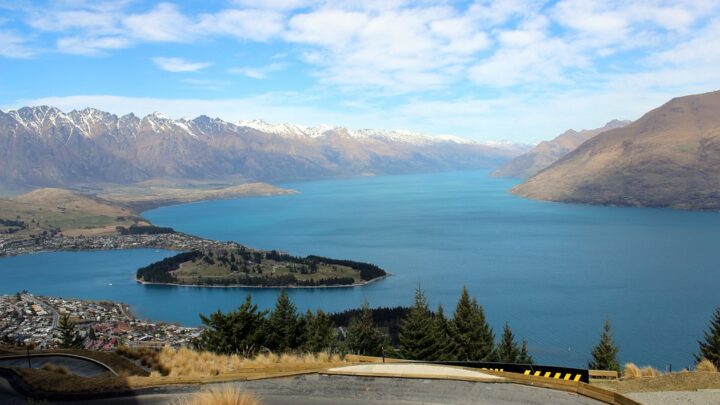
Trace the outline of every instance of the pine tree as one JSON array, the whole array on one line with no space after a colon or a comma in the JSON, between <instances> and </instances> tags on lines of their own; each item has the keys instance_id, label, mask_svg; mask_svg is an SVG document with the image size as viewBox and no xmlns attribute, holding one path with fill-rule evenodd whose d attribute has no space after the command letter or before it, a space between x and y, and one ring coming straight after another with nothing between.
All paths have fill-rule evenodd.
<instances>
[{"instance_id":1,"label":"pine tree","mask_svg":"<svg viewBox=\"0 0 720 405\"><path fill-rule=\"evenodd\" d=\"M720 307L718 307L713 315L709 328L704 334L704 341L698 341L699 345L699 353L694 357L698 362L704 358L710 361L718 368L720 368Z\"/></svg>"},{"instance_id":2,"label":"pine tree","mask_svg":"<svg viewBox=\"0 0 720 405\"><path fill-rule=\"evenodd\" d=\"M601 370L620 371L619 363L617 357L619 349L615 344L612 337L611 328L609 320L605 320L603 328L603 332L601 336L600 341L596 347L592 350L592 359L588 364L588 368L592 369Z\"/></svg>"},{"instance_id":3,"label":"pine tree","mask_svg":"<svg viewBox=\"0 0 720 405\"><path fill-rule=\"evenodd\" d=\"M322 311L318 309L316 313L312 313L309 309L303 318L304 329L303 338L303 350L307 352L316 353L324 351L334 351L337 346L333 323L329 316Z\"/></svg>"},{"instance_id":4,"label":"pine tree","mask_svg":"<svg viewBox=\"0 0 720 405\"><path fill-rule=\"evenodd\" d=\"M266 311L259 311L257 305L252 304L251 297L248 293L244 303L237 309L225 315L219 310L208 317L200 314L201 321L206 327L194 343L195 347L201 350L205 350L220 354L241 354L248 357L254 354L263 343L263 328L265 321Z\"/></svg>"},{"instance_id":5,"label":"pine tree","mask_svg":"<svg viewBox=\"0 0 720 405\"><path fill-rule=\"evenodd\" d=\"M493 358L494 336L492 329L487 322L482 307L477 303L476 299L470 299L469 294L466 287L463 287L462 293L454 314L453 323L455 336L454 337L460 349L459 357L464 360L483 361L487 361Z\"/></svg>"},{"instance_id":6,"label":"pine tree","mask_svg":"<svg viewBox=\"0 0 720 405\"><path fill-rule=\"evenodd\" d=\"M266 327L266 345L270 350L282 352L295 349L299 346L300 340L300 336L299 321L296 306L290 300L286 290L283 289L278 296L274 310L270 313Z\"/></svg>"},{"instance_id":7,"label":"pine tree","mask_svg":"<svg viewBox=\"0 0 720 405\"><path fill-rule=\"evenodd\" d=\"M506 322L504 326L502 338L495 351L495 360L499 362L508 363L518 363L521 351L521 348L516 344L514 335L511 330L507 322Z\"/></svg>"},{"instance_id":8,"label":"pine tree","mask_svg":"<svg viewBox=\"0 0 720 405\"><path fill-rule=\"evenodd\" d=\"M59 346L62 348L73 348L77 349L83 347L83 339L80 334L75 325L70 319L69 314L63 314L60 318L58 326L58 332Z\"/></svg>"},{"instance_id":9,"label":"pine tree","mask_svg":"<svg viewBox=\"0 0 720 405\"><path fill-rule=\"evenodd\" d=\"M438 345L433 316L429 310L427 302L422 290L418 287L415 293L415 299L414 304L407 316L401 323L399 335L400 350L400 354L402 358L414 360L434 360L438 353Z\"/></svg>"},{"instance_id":10,"label":"pine tree","mask_svg":"<svg viewBox=\"0 0 720 405\"><path fill-rule=\"evenodd\" d=\"M350 320L347 332L346 344L347 350L351 353L372 356L378 356L382 354L382 347L385 341L374 325L371 312L367 300L363 304L361 314L359 318L355 317Z\"/></svg>"},{"instance_id":11,"label":"pine tree","mask_svg":"<svg viewBox=\"0 0 720 405\"><path fill-rule=\"evenodd\" d=\"M458 360L458 355L460 351L457 343L453 337L453 324L444 316L444 309L442 305L439 305L434 319L435 321L435 333L438 344L438 350L435 360L446 361L454 361Z\"/></svg>"},{"instance_id":12,"label":"pine tree","mask_svg":"<svg viewBox=\"0 0 720 405\"><path fill-rule=\"evenodd\" d=\"M519 354L517 359L517 363L520 364L534 364L534 361L532 357L529 353L527 347L527 340L523 339L522 343L521 344Z\"/></svg>"}]
</instances>

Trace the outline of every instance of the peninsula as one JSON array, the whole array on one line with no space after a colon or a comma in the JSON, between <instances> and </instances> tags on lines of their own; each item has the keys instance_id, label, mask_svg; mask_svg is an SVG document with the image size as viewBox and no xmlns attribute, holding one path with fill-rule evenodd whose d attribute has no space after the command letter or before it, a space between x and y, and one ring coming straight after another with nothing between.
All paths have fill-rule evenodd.
<instances>
[{"instance_id":1,"label":"peninsula","mask_svg":"<svg viewBox=\"0 0 720 405\"><path fill-rule=\"evenodd\" d=\"M146 283L196 286L247 287L347 287L367 284L387 276L386 272L377 266L371 264L346 260L339 260L316 256L298 257L276 251L265 251L252 249L238 244L228 243L221 247L213 247L188 251L169 257L138 270L136 278L138 282Z\"/></svg>"}]
</instances>

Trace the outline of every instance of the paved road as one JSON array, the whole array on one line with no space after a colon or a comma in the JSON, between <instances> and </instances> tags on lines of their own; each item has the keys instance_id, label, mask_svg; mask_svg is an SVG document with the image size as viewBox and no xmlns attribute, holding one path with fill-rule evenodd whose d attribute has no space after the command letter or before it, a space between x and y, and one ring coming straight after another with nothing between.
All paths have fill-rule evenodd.
<instances>
[{"instance_id":1,"label":"paved road","mask_svg":"<svg viewBox=\"0 0 720 405\"><path fill-rule=\"evenodd\" d=\"M412 379L365 377L307 375L303 376L256 381L229 383L253 394L260 399L264 405L359 405L462 404L498 405L512 404L596 405L601 403L585 397L570 393L507 383L481 383L445 380ZM132 404L144 405L169 404L191 394L196 388L177 390L161 389L143 396L80 402L55 402L59 404ZM220 388L223 384L212 385Z\"/></svg>"},{"instance_id":2,"label":"paved road","mask_svg":"<svg viewBox=\"0 0 720 405\"><path fill-rule=\"evenodd\" d=\"M31 364L32 368L40 368L45 364L51 364L57 366L64 366L70 373L82 376L92 376L110 374L108 370L94 362L78 358L62 356L31 356ZM0 358L0 366L8 367L27 368L28 364L27 357L14 357L12 358Z\"/></svg>"},{"instance_id":3,"label":"paved road","mask_svg":"<svg viewBox=\"0 0 720 405\"><path fill-rule=\"evenodd\" d=\"M720 404L720 390L717 389L713 390L690 391L675 391L657 392L635 393L627 394L627 396L645 405L686 405L716 405Z\"/></svg>"}]
</instances>

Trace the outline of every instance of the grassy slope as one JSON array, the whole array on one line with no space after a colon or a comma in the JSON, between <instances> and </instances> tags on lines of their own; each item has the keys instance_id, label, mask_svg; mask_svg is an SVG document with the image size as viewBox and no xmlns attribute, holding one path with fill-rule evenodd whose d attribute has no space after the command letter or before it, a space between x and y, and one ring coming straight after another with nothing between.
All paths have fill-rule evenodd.
<instances>
[{"instance_id":1,"label":"grassy slope","mask_svg":"<svg viewBox=\"0 0 720 405\"><path fill-rule=\"evenodd\" d=\"M13 233L7 233L15 227L0 225L0 238L21 239L39 235L45 231L50 232L57 229L66 236L112 234L117 226L127 227L134 224L145 225L149 223L140 217L140 212L146 209L166 205L210 199L270 195L291 194L296 192L261 183L254 183L231 186L207 183L178 186L162 183L146 183L132 186L118 186L105 189L97 196L90 195L68 190L50 188L38 189L29 193L10 198L0 198L0 219L21 220L27 224L27 228Z\"/></svg>"}]
</instances>

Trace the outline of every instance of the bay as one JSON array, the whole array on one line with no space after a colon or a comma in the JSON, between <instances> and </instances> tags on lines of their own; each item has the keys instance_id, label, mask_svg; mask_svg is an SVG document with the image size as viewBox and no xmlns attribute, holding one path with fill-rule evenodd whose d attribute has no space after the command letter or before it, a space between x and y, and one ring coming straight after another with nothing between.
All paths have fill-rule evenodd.
<instances>
[{"instance_id":1,"label":"bay","mask_svg":"<svg viewBox=\"0 0 720 405\"><path fill-rule=\"evenodd\" d=\"M313 254L371 262L385 268L393 276L362 288L292 289L289 294L301 310L318 308L335 311L356 307L366 298L372 306L410 305L415 287L423 288L432 306L443 305L450 314L464 285L482 304L497 336L506 320L518 337L525 337L537 362L584 367L606 317L611 321L622 360L677 369L692 364L692 355L715 307L719 305L720 213L572 205L525 200L507 193L516 181L489 177L486 171L374 177L282 184L300 191L298 195L212 201L165 207L143 213L153 223L208 238L236 241L255 248L276 249L299 255ZM197 325L198 313L235 308L249 291L261 307L271 307L279 291L266 289L236 289L142 286L132 280L135 269L173 252L149 250L101 252L48 253L0 260L1 294L26 289L37 294L125 301L142 317Z\"/></svg>"}]
</instances>

